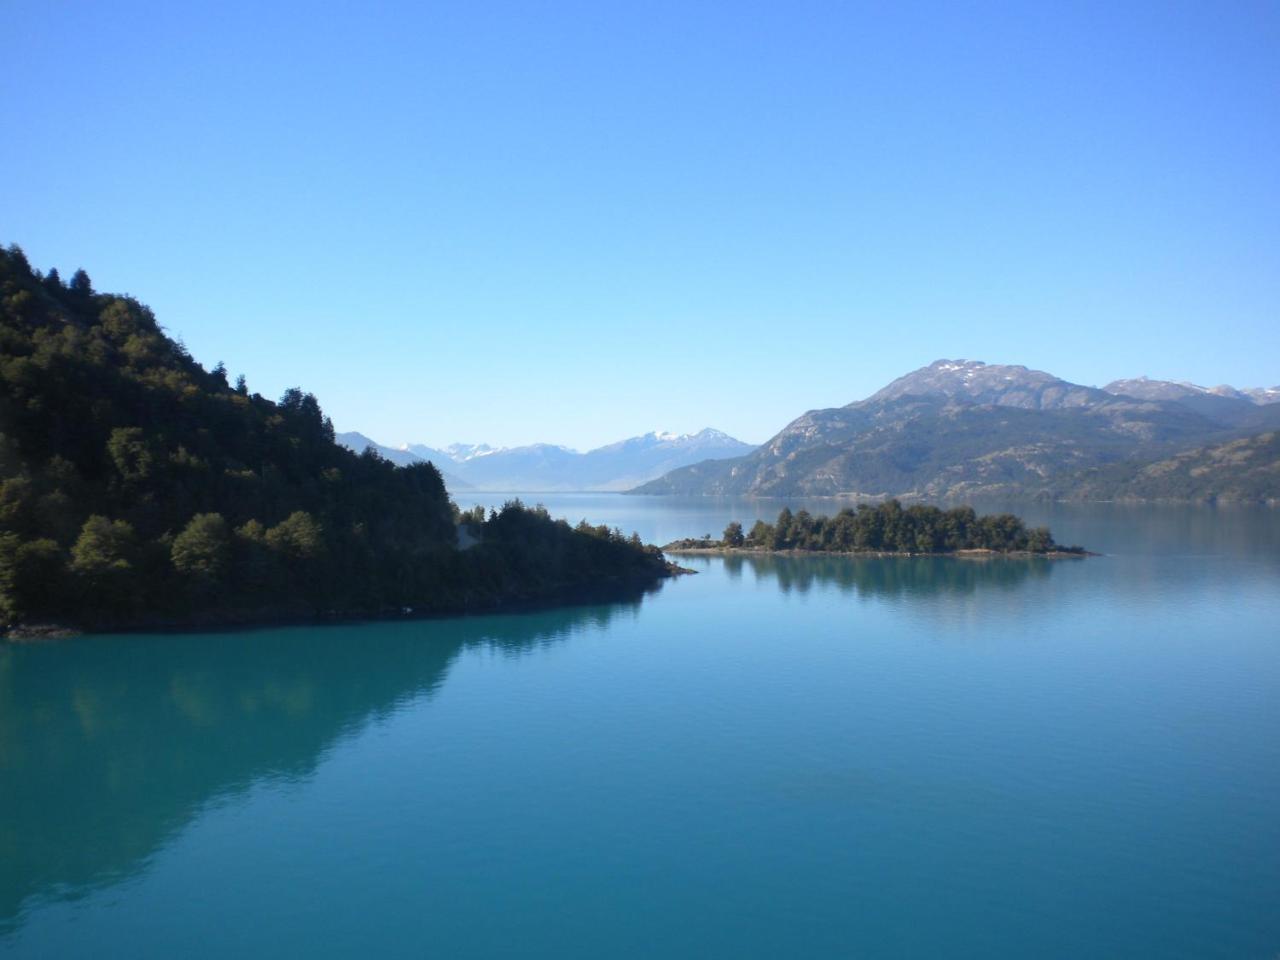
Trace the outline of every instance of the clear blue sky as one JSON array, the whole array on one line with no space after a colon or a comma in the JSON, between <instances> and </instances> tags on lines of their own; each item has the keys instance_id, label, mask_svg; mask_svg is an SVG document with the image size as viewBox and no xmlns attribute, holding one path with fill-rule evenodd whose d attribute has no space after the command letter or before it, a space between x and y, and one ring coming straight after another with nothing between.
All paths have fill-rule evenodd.
<instances>
[{"instance_id":1,"label":"clear blue sky","mask_svg":"<svg viewBox=\"0 0 1280 960\"><path fill-rule=\"evenodd\" d=\"M19 242L37 267L86 268L99 289L134 293L208 366L220 360L271 397L294 383L315 392L340 429L359 429L381 441L560 442L584 448L655 428L689 431L709 424L758 442L807 409L858 400L899 374L943 356L1028 364L1086 384L1135 374L1252 386L1280 382L1280 3L1083 3L485 3L5 2L0 4L0 242Z\"/></svg>"}]
</instances>

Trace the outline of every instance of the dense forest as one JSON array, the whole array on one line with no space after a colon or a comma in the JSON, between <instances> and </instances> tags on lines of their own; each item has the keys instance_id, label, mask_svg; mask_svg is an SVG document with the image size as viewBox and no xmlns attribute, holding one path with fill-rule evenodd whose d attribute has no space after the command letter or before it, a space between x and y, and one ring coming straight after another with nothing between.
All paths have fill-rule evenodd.
<instances>
[{"instance_id":1,"label":"dense forest","mask_svg":"<svg viewBox=\"0 0 1280 960\"><path fill-rule=\"evenodd\" d=\"M85 627L169 625L467 609L664 576L671 570L659 551L613 530L554 521L544 510L510 502L502 510L459 516L433 464L396 467L370 450L358 455L334 443L334 429L313 395L291 388L276 402L249 391L243 375L231 383L221 362L208 371L160 327L150 309L130 297L96 293L83 269L65 283L56 270L35 272L18 247L0 249L0 622L7 627L48 622ZM459 523L465 528L466 549L459 548Z\"/></svg>"},{"instance_id":2,"label":"dense forest","mask_svg":"<svg viewBox=\"0 0 1280 960\"><path fill-rule=\"evenodd\" d=\"M759 519L747 533L737 520L727 525L721 540L683 540L667 545L667 550L714 549L737 549L767 551L802 551L844 553L942 554L973 550L1013 553L1084 553L1081 547L1063 547L1055 543L1048 528L1027 528L1021 519L1011 514L977 515L970 506L944 510L932 506L916 505L905 508L893 498L874 506L864 503L831 516L813 516L803 509L794 513L785 507L773 525Z\"/></svg>"}]
</instances>

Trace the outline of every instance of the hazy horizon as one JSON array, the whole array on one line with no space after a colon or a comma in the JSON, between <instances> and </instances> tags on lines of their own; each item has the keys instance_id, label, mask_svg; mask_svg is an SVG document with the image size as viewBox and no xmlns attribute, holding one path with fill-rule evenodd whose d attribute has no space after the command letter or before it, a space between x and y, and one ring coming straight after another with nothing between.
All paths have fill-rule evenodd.
<instances>
[{"instance_id":1,"label":"hazy horizon","mask_svg":"<svg viewBox=\"0 0 1280 960\"><path fill-rule=\"evenodd\" d=\"M578 453L586 453L612 444L645 436L652 433L680 436L687 436L699 433L703 428L718 429L711 425L697 430L681 431L670 431L661 429L649 430L626 437L617 437L610 441L590 447L580 447L554 440L540 440L527 443L506 445L492 444L482 439L478 440L465 438L437 443L430 443L414 439L400 439L388 440L374 436L356 427L348 427L335 424L335 431L339 434L358 433L383 446L399 449L403 449L411 445L425 446L445 452L451 446L475 446L488 445L496 450L538 445L559 447ZM757 446L765 441L757 441L733 436L734 439Z\"/></svg>"},{"instance_id":2,"label":"hazy horizon","mask_svg":"<svg viewBox=\"0 0 1280 960\"><path fill-rule=\"evenodd\" d=\"M430 442L412 438L399 438L391 439L375 436L357 426L335 424L337 433L359 433L382 446L403 449L413 445L426 446L446 452L450 446L476 446L487 445L497 449L510 449L538 445L561 447L579 453L585 453L611 444L652 434L682 436L697 434L705 429L720 430L715 424L706 424L702 427L685 430L669 430L660 427L586 446L546 438L511 444L494 444L484 439L466 438ZM811 410L806 407L763 437L755 438L729 435L736 440L756 446L764 444L791 421ZM1259 388L1275 388L1277 384L1251 384L1197 383L1181 381L1197 387L1208 389L1221 386L1230 386L1238 389ZM1170 380L1168 378L1136 374L1131 377L1125 377L1116 379L1133 379ZM1113 381L1080 385L1101 388ZM926 367L931 364L921 364L911 370L901 372L907 374ZM866 399L869 395L852 398L850 403ZM896 379L896 375L880 386L884 386ZM945 358L960 360L969 360L974 358ZM1068 376L1061 378L1074 383Z\"/></svg>"},{"instance_id":3,"label":"hazy horizon","mask_svg":"<svg viewBox=\"0 0 1280 960\"><path fill-rule=\"evenodd\" d=\"M774 8L659 3L638 9L572 5L394 4L368 9L232 2L211 9L138 2L49 6L21 1L4 7L11 80L0 118L22 145L0 159L0 241L20 244L38 269L87 270L98 290L136 294L206 367L221 361L270 398L297 384L316 394L336 425L388 443L559 443L582 451L659 428L686 434L708 426L757 444L806 410L847 404L942 356L1027 365L1088 386L1134 376L1250 387L1280 382L1280 109L1280 9L1273 4L860 6L803 3Z\"/></svg>"}]
</instances>

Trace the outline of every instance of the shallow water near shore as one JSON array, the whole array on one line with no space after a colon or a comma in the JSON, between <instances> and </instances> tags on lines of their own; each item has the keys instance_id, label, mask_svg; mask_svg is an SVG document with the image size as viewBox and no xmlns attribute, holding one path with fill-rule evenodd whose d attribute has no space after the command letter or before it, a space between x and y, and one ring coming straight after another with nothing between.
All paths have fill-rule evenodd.
<instances>
[{"instance_id":1,"label":"shallow water near shore","mask_svg":"<svg viewBox=\"0 0 1280 960\"><path fill-rule=\"evenodd\" d=\"M917 557L688 556L679 562L699 571L620 602L464 618L182 635L120 635L0 648L0 956L611 956L1275 957L1280 941L1280 511L1239 507L976 504L982 510L1008 508L1103 556L1067 561ZM554 514L617 526L660 544L774 516L783 503L559 494L539 497ZM460 496L460 506L501 502L501 495ZM788 502L833 513L838 501Z\"/></svg>"}]
</instances>

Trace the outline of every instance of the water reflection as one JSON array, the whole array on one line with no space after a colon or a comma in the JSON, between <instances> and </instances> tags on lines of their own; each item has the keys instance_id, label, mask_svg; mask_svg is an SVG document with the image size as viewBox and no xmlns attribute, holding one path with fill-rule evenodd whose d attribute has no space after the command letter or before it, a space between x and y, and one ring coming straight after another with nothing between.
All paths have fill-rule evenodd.
<instances>
[{"instance_id":1,"label":"water reflection","mask_svg":"<svg viewBox=\"0 0 1280 960\"><path fill-rule=\"evenodd\" d=\"M969 595L980 589L995 588L1013 590L1027 581L1048 578L1056 563L1081 561L1060 561L1032 558L965 559L940 557L895 557L793 556L787 555L759 556L730 555L723 558L724 569L730 578L741 578L747 571L758 581L772 581L785 593L806 593L816 585L866 597L898 598L944 594Z\"/></svg>"},{"instance_id":2,"label":"water reflection","mask_svg":"<svg viewBox=\"0 0 1280 960\"><path fill-rule=\"evenodd\" d=\"M153 853L212 801L235 794L262 780L306 778L337 739L438 690L462 650L482 644L515 657L638 611L642 595L632 593L611 603L461 619L209 634L91 637L51 644L0 647L0 933L18 926L24 903L35 896L74 897L139 871Z\"/></svg>"},{"instance_id":3,"label":"water reflection","mask_svg":"<svg viewBox=\"0 0 1280 960\"><path fill-rule=\"evenodd\" d=\"M1240 504L1200 505L1170 503L1087 503L1006 499L972 498L936 504L942 507L969 504L982 513L1011 512L1022 517L1029 526L1048 525L1059 542L1080 544L1094 551L1112 555L1164 556L1170 553L1255 558L1280 565L1280 509ZM784 506L817 514L832 514L856 501L826 498L782 498L776 499L630 496L612 493L522 494L526 501L542 501L553 514L575 522L581 518L638 532L649 542L666 543L680 538L719 534L730 520L738 520L748 527L758 518L772 522ZM463 492L458 495L461 507L499 505L514 494Z\"/></svg>"}]
</instances>

